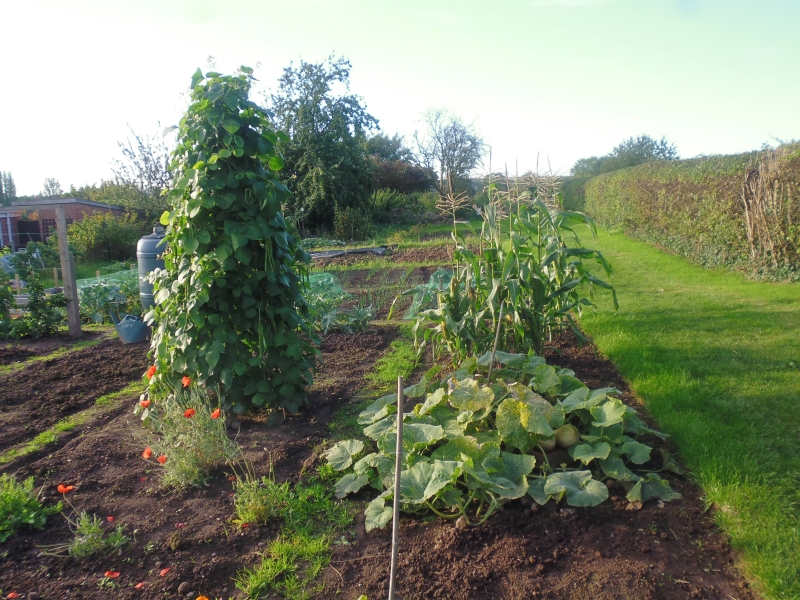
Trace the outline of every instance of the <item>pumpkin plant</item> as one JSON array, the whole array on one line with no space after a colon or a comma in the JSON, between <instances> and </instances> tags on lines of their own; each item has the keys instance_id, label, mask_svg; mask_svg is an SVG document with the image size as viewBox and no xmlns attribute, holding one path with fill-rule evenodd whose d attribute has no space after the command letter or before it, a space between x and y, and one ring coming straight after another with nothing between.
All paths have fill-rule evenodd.
<instances>
[{"instance_id":1,"label":"pumpkin plant","mask_svg":"<svg viewBox=\"0 0 800 600\"><path fill-rule=\"evenodd\" d=\"M429 385L425 379L404 391L408 399L419 399L413 409L403 414L402 467L400 479L401 506L405 512L418 513L429 511L449 520L462 517L470 525L482 524L505 502L528 495L538 504L563 501L572 506L593 507L608 498L607 480L614 480L625 489L630 503L641 503L651 499L669 500L680 497L658 473L662 471L681 472L667 452L655 458L645 436L666 437L640 421L635 410L619 401L616 388L588 389L571 370L548 366L542 357L498 352L495 359L504 366L490 371L491 354L468 358L448 379ZM363 440L342 440L326 452L328 462L334 470L346 472L336 484L336 495L340 498L370 485L381 493L366 508L366 529L383 528L391 518L396 450L397 411L395 394L381 397L359 415L371 452Z\"/></svg>"},{"instance_id":2,"label":"pumpkin plant","mask_svg":"<svg viewBox=\"0 0 800 600\"><path fill-rule=\"evenodd\" d=\"M295 413L306 400L306 387L311 384L316 354L312 333L307 324L308 308L301 293L310 258L280 212L289 192L276 176L284 162L276 147L278 140L288 141L286 134L272 130L269 113L248 99L253 70L243 66L236 74L228 76L213 72L202 74L199 69L192 78L191 103L178 128L178 142L170 167L175 176L167 195L171 208L160 217L166 228L165 269L153 273L155 308L144 317L154 326L151 350L156 368L149 383L166 391L180 389L182 376L187 376L216 394L223 409L241 413L257 408L281 408Z\"/></svg>"}]
</instances>

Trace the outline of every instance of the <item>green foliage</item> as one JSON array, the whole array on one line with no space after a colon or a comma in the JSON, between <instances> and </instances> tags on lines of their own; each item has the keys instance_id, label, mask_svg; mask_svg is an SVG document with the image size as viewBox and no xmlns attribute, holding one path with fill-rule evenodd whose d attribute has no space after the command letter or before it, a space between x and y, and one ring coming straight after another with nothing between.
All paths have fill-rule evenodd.
<instances>
[{"instance_id":1,"label":"green foliage","mask_svg":"<svg viewBox=\"0 0 800 600\"><path fill-rule=\"evenodd\" d=\"M99 516L90 514L86 511L82 511L76 520L66 517L74 537L69 543L44 546L46 555L64 557L69 556L79 559L100 555L109 555L119 550L131 540L124 533L124 527L121 523L106 533L103 527L103 522Z\"/></svg>"},{"instance_id":2,"label":"green foliage","mask_svg":"<svg viewBox=\"0 0 800 600\"><path fill-rule=\"evenodd\" d=\"M23 315L15 320L6 315L0 327L0 335L10 339L30 337L37 338L49 336L63 326L65 319L65 315L60 309L66 305L66 299L62 293L50 294L45 294L41 280L34 270L30 270L26 279L28 296L28 302L23 308Z\"/></svg>"},{"instance_id":3,"label":"green foliage","mask_svg":"<svg viewBox=\"0 0 800 600\"><path fill-rule=\"evenodd\" d=\"M41 506L38 495L33 492L34 478L30 477L21 483L12 475L4 472L0 477L0 543L4 542L24 527L28 527L39 530L43 529L49 516L61 510L61 502L54 506L48 507Z\"/></svg>"},{"instance_id":4,"label":"green foliage","mask_svg":"<svg viewBox=\"0 0 800 600\"><path fill-rule=\"evenodd\" d=\"M601 157L591 157L578 160L573 167L572 174L576 177L590 177L646 163L657 161L670 161L679 159L677 148L665 138L658 140L646 135L626 139L605 156Z\"/></svg>"},{"instance_id":5,"label":"green foliage","mask_svg":"<svg viewBox=\"0 0 800 600\"><path fill-rule=\"evenodd\" d=\"M351 206L341 208L337 205L334 209L334 217L333 221L334 229L334 235L338 238L353 241L361 241L373 238L376 232L371 213L367 208L359 208Z\"/></svg>"},{"instance_id":6,"label":"green foliage","mask_svg":"<svg viewBox=\"0 0 800 600\"><path fill-rule=\"evenodd\" d=\"M307 401L305 389L311 382L316 357L306 320L310 312L301 294L302 277L306 274L310 258L289 229L280 211L289 192L276 176L284 161L274 146L280 140L288 141L287 135L272 131L267 113L248 99L253 70L243 66L235 76L224 76L211 72L205 77L198 71L193 79L192 102L180 124L179 141L172 166L176 176L168 196L173 210L161 216L166 229L165 269L154 274L156 308L145 317L154 323L152 346L158 371L152 383L174 389L185 374L217 393L224 408L240 413L256 408L284 408L294 413Z\"/></svg>"},{"instance_id":7,"label":"green foliage","mask_svg":"<svg viewBox=\"0 0 800 600\"><path fill-rule=\"evenodd\" d=\"M236 516L235 522L240 525L266 523L272 519L279 518L285 513L292 495L288 481L279 485L270 477L263 477L259 480L253 476L237 479L235 484L234 501L234 509Z\"/></svg>"},{"instance_id":8,"label":"green foliage","mask_svg":"<svg viewBox=\"0 0 800 600\"><path fill-rule=\"evenodd\" d=\"M528 495L540 504L564 499L570 506L595 506L608 497L604 479L615 479L626 489L630 502L652 499L668 500L679 497L654 471L675 468L666 453L658 463L650 457L650 447L638 440L643 434L665 436L648 428L633 410L615 397L619 392L614 387L591 390L577 379L573 371L548 366L542 357L497 352L496 360L503 366L491 371L491 381L485 385L493 355L468 358L452 376L430 386L425 379L405 390L407 399L418 402L409 413L404 411L400 487L402 510L413 513L433 512L446 519L464 518L467 524L481 524L506 501ZM365 435L374 442L368 450L360 440L344 440L327 451L329 465L338 472L351 469L335 484L337 498L356 492L368 485L382 493L366 507L366 530L384 527L391 518L397 436L396 394L390 394L377 400L358 416ZM569 460L559 457L560 465L549 462L555 445L568 448Z\"/></svg>"},{"instance_id":9,"label":"green foliage","mask_svg":"<svg viewBox=\"0 0 800 600\"><path fill-rule=\"evenodd\" d=\"M591 178L591 176L577 177L579 176L565 177L560 192L560 205L563 209L582 212L585 212L586 196L585 185Z\"/></svg>"},{"instance_id":10,"label":"green foliage","mask_svg":"<svg viewBox=\"0 0 800 600\"><path fill-rule=\"evenodd\" d=\"M107 323L112 323L111 312L118 316L126 314L141 315L141 307L137 271L123 272L122 276L111 278L102 278L88 285L78 286L79 304L81 318L84 322Z\"/></svg>"},{"instance_id":11,"label":"green foliage","mask_svg":"<svg viewBox=\"0 0 800 600\"><path fill-rule=\"evenodd\" d=\"M16 187L12 176L10 172L6 172L0 171L0 206L7 206L16 196Z\"/></svg>"},{"instance_id":12,"label":"green foliage","mask_svg":"<svg viewBox=\"0 0 800 600\"><path fill-rule=\"evenodd\" d=\"M350 62L343 58L335 59L331 56L326 63L308 63L301 60L297 68L291 65L285 69L276 94L271 95L270 107L274 111L277 124L289 134L289 138L281 140L279 144L285 163L280 179L293 192L288 201L289 212L302 228L333 228L335 209L344 212L351 208L357 212L365 208L372 188L372 164L367 155L366 146L367 133L377 128L377 121L367 112L360 97L351 94L337 95L333 89L337 87L349 88ZM345 239L364 239L361 234L348 228Z\"/></svg>"},{"instance_id":13,"label":"green foliage","mask_svg":"<svg viewBox=\"0 0 800 600\"><path fill-rule=\"evenodd\" d=\"M237 443L228 438L224 415L219 414L213 419L210 398L193 384L186 388L160 400L150 394L152 404L144 409L138 403L134 414L140 414L143 421L148 424L158 436L151 445L154 457L164 455L162 486L169 488L181 489L191 486L201 486L205 484L210 470L225 464L231 464L240 458L241 450ZM186 414L189 409L195 410L190 416Z\"/></svg>"},{"instance_id":14,"label":"green foliage","mask_svg":"<svg viewBox=\"0 0 800 600\"><path fill-rule=\"evenodd\" d=\"M46 243L30 241L23 250L17 251L10 256L10 263L16 272L21 274L26 273L33 269L37 270L47 268L60 267L60 259L57 247Z\"/></svg>"},{"instance_id":15,"label":"green foliage","mask_svg":"<svg viewBox=\"0 0 800 600\"><path fill-rule=\"evenodd\" d=\"M147 231L147 223L138 220L135 214L127 213L119 217L109 212L97 212L69 225L67 234L70 245L87 261L122 261L135 256L138 239Z\"/></svg>"},{"instance_id":16,"label":"green foliage","mask_svg":"<svg viewBox=\"0 0 800 600\"><path fill-rule=\"evenodd\" d=\"M398 225L419 222L423 212L423 207L420 201L421 193L404 194L391 189L382 188L374 191L370 199L372 220L377 223Z\"/></svg>"},{"instance_id":17,"label":"green foliage","mask_svg":"<svg viewBox=\"0 0 800 600\"><path fill-rule=\"evenodd\" d=\"M525 205L526 191L507 203L495 198L481 213L484 219L477 250L470 249L462 234L455 229L453 235L456 242L453 275L446 291L437 291L438 307L419 312L414 329L415 339L421 352L428 343L447 348L456 362L491 349L497 339L500 350L542 352L546 339L564 329L570 329L583 339L572 314L580 315L584 307L595 306L583 292L586 286L591 296L595 286L613 290L612 286L585 270L582 258L594 258L610 276L611 268L600 252L581 247L574 227L587 224L594 235L594 223L583 213L550 209L539 197ZM431 293L430 288L408 290L405 294ZM509 204L516 210L505 217L500 216ZM489 188L494 198L495 187Z\"/></svg>"},{"instance_id":18,"label":"green foliage","mask_svg":"<svg viewBox=\"0 0 800 600\"><path fill-rule=\"evenodd\" d=\"M800 277L797 265L800 258L800 205L796 200L800 192L800 159L795 146L789 145L774 151L666 162L651 163L596 177L585 184L586 211L604 225L620 229L628 235L655 243L704 266L731 266L749 269L754 275L779 279ZM746 179L756 189L743 196L743 185ZM745 212L745 198L749 208Z\"/></svg>"},{"instance_id":19,"label":"green foliage","mask_svg":"<svg viewBox=\"0 0 800 600\"><path fill-rule=\"evenodd\" d=\"M330 560L330 547L334 532L350 526L354 522L348 505L335 501L326 482L315 479L308 483L298 483L292 490L288 483L278 484L270 478L263 478L259 483L252 477L237 485L236 494L242 498L242 508L247 510L247 516L253 516L244 500L251 501L258 494L256 515L282 519L284 533L276 540L270 543L259 564L253 569L246 568L237 574L235 581L237 587L253 600L264 598L270 592L276 592L286 599L305 600L322 590L322 585L313 582ZM246 521L239 516L240 524L264 521Z\"/></svg>"},{"instance_id":20,"label":"green foliage","mask_svg":"<svg viewBox=\"0 0 800 600\"><path fill-rule=\"evenodd\" d=\"M142 189L135 182L113 181L102 181L99 185L95 184L78 188L71 188L70 193L71 197L85 198L92 201L121 206L143 217L149 223L155 221L167 207L166 199L158 193L149 193Z\"/></svg>"}]
</instances>

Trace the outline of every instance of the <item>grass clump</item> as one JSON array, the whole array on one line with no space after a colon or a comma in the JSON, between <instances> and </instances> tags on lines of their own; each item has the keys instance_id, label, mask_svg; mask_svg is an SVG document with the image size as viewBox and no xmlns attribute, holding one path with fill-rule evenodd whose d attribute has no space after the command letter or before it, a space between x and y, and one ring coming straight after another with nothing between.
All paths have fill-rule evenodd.
<instances>
[{"instance_id":1,"label":"grass clump","mask_svg":"<svg viewBox=\"0 0 800 600\"><path fill-rule=\"evenodd\" d=\"M276 483L272 477L257 479L250 474L237 481L234 500L237 524L262 523L272 519L281 519L283 523L281 535L269 545L257 566L241 570L235 579L236 586L252 600L260 599L272 592L290 600L306 600L322 591L322 584L314 584L315 580L330 561L330 547L335 533L350 526L353 522L352 512L348 504L336 500L332 494L329 478L323 473L305 482L300 482L293 487L288 483Z\"/></svg>"},{"instance_id":2,"label":"grass clump","mask_svg":"<svg viewBox=\"0 0 800 600\"><path fill-rule=\"evenodd\" d=\"M44 507L33 489L34 478L30 477L21 483L13 476L5 473L0 476L0 543L4 542L24 527L28 527L39 530L43 529L49 516L61 510L62 506L61 502L52 507Z\"/></svg>"},{"instance_id":3,"label":"grass clump","mask_svg":"<svg viewBox=\"0 0 800 600\"><path fill-rule=\"evenodd\" d=\"M45 554L53 556L70 556L78 559L98 555L108 555L122 548L130 539L124 532L124 526L120 524L107 533L103 528L102 521L97 515L92 515L83 510L76 520L67 519L74 538L67 544L46 546Z\"/></svg>"},{"instance_id":4,"label":"grass clump","mask_svg":"<svg viewBox=\"0 0 800 600\"><path fill-rule=\"evenodd\" d=\"M418 365L419 361L418 353L413 344L413 336L411 332L411 325L405 324L400 327L400 338L395 340L391 343L389 351L377 360L373 371L366 376L367 380L371 383L374 390L378 392L387 393L395 389L397 384L397 376L402 375L406 380Z\"/></svg>"}]
</instances>

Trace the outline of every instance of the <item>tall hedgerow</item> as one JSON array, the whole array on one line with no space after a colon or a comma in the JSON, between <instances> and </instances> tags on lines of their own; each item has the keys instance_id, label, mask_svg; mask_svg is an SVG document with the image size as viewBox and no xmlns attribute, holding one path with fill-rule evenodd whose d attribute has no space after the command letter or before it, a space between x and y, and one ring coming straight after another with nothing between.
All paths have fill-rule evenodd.
<instances>
[{"instance_id":1,"label":"tall hedgerow","mask_svg":"<svg viewBox=\"0 0 800 600\"><path fill-rule=\"evenodd\" d=\"M316 356L306 319L308 308L300 291L310 258L281 215L281 204L289 194L276 175L284 163L274 144L286 135L272 130L267 113L248 99L253 70L243 66L234 76L196 72L192 78L191 103L179 126L178 142L170 169L176 175L167 195L172 209L161 216L166 228L165 268L154 275L156 307L145 318L155 322L152 345L156 371L150 385L176 389L185 375L218 395L222 408L242 413L254 408L284 408L294 413L306 400L305 388L311 383Z\"/></svg>"}]
</instances>

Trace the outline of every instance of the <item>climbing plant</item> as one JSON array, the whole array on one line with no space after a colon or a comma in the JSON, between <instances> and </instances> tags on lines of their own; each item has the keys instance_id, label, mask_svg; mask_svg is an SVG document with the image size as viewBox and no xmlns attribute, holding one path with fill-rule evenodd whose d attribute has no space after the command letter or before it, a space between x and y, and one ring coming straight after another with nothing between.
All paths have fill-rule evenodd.
<instances>
[{"instance_id":1,"label":"climbing plant","mask_svg":"<svg viewBox=\"0 0 800 600\"><path fill-rule=\"evenodd\" d=\"M295 413L306 400L305 388L311 384L315 361L312 333L307 324L308 308L301 293L310 258L281 215L281 205L289 193L276 176L284 162L274 145L286 135L272 130L267 112L249 99L253 70L243 66L233 75L196 72L192 79L190 105L178 128L178 141L170 168L175 177L167 193L171 209L160 217L166 228L165 268L153 274L155 307L145 318L154 325L152 347L155 371L149 370L151 386L179 389L184 375L211 390L224 409L240 413L257 408L283 408Z\"/></svg>"}]
</instances>

